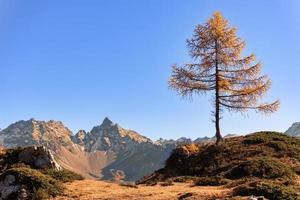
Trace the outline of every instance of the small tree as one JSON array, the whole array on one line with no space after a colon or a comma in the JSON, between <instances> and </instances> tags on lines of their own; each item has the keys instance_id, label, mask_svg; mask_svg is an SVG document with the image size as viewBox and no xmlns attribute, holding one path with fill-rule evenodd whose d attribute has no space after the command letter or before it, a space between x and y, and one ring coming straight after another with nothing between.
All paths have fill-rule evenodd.
<instances>
[{"instance_id":1,"label":"small tree","mask_svg":"<svg viewBox=\"0 0 300 200\"><path fill-rule=\"evenodd\" d=\"M187 41L189 52L194 61L181 67L174 65L169 83L170 87L178 91L181 96L191 96L194 94L199 94L214 91L213 105L214 107L214 120L216 132L217 144L222 140L219 123L220 119L220 112L221 108L225 108L231 111L243 112L250 109L267 114L275 112L279 106L279 100L272 103L257 103L271 86L271 82L266 75L260 75L261 63L254 63L255 57L253 54L245 57L240 56L245 46L245 42L236 35L236 29L229 26L227 21L218 11L203 25L198 25L194 31L193 37Z\"/></svg>"}]
</instances>

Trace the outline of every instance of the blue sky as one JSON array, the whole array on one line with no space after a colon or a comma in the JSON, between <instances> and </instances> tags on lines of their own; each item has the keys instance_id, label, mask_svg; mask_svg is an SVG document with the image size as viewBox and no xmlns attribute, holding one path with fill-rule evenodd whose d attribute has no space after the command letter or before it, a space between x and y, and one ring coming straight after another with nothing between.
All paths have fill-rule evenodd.
<instances>
[{"instance_id":1,"label":"blue sky","mask_svg":"<svg viewBox=\"0 0 300 200\"><path fill-rule=\"evenodd\" d=\"M268 117L250 112L245 116L238 114L225 112L221 124L223 134L232 133L242 134L260 130L270 130L285 131L294 121L300 121L300 108L299 104L300 92L299 64L300 50L300 2L296 0L281 1L257 0L250 1L230 0L225 1L197 0L184 1L180 0L73 0L25 0L0 0L0 95L0 127L4 128L17 120L33 118L44 120L54 119L63 121L74 133L81 128L88 130L99 123L107 116L124 127L133 129L153 139L161 137L167 138L211 136L215 133L210 112L210 95L197 97L190 101L182 99L173 91L169 90L167 83L172 63L182 64L190 60L186 47L186 39L191 37L193 30L197 24L205 22L214 11L220 11L238 30L238 35L247 41L246 53L255 53L263 65L263 72L269 75L274 83L265 100L281 99L280 111Z\"/></svg>"}]
</instances>

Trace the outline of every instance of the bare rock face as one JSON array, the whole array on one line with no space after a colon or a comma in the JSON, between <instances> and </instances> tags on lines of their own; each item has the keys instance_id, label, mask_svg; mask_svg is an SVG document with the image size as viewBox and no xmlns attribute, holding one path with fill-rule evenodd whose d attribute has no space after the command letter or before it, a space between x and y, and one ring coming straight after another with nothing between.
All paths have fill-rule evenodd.
<instances>
[{"instance_id":1,"label":"bare rock face","mask_svg":"<svg viewBox=\"0 0 300 200\"><path fill-rule=\"evenodd\" d=\"M292 124L292 125L285 133L292 136L300 137L300 122L296 122Z\"/></svg>"},{"instance_id":2,"label":"bare rock face","mask_svg":"<svg viewBox=\"0 0 300 200\"><path fill-rule=\"evenodd\" d=\"M32 147L27 147L21 148L21 147L13 149L6 149L1 152L0 159L0 169L1 173L15 165L19 165L21 164L29 166L34 169L50 169L59 170L63 169L61 167L56 161L50 150L43 146L30 146Z\"/></svg>"},{"instance_id":3,"label":"bare rock face","mask_svg":"<svg viewBox=\"0 0 300 200\"><path fill-rule=\"evenodd\" d=\"M25 121L19 121L9 126L5 129L0 132L0 141L6 148L23 147L37 145L42 145L47 147L55 151L61 146L67 146L72 148L71 131L62 124L62 122L50 120L51 121L39 121L32 119Z\"/></svg>"},{"instance_id":4,"label":"bare rock face","mask_svg":"<svg viewBox=\"0 0 300 200\"><path fill-rule=\"evenodd\" d=\"M51 152L43 146L38 146L40 147L34 146L25 148L19 153L18 158L19 161L28 165L32 166L33 168L40 169L53 169L60 170L61 168L59 164L55 161L53 156Z\"/></svg>"},{"instance_id":5,"label":"bare rock face","mask_svg":"<svg viewBox=\"0 0 300 200\"><path fill-rule=\"evenodd\" d=\"M73 142L82 146L84 146L86 141L86 133L87 135L86 131L82 130L79 130L73 137L72 135L72 140Z\"/></svg>"},{"instance_id":6,"label":"bare rock face","mask_svg":"<svg viewBox=\"0 0 300 200\"><path fill-rule=\"evenodd\" d=\"M84 140L84 145L86 150L91 152L97 150L104 151L108 151L119 152L128 150L140 145L153 144L151 140L141 135L134 131L124 129L117 124L115 124L107 118L105 118L101 125L95 127L88 133L83 136L78 132L77 141Z\"/></svg>"}]
</instances>

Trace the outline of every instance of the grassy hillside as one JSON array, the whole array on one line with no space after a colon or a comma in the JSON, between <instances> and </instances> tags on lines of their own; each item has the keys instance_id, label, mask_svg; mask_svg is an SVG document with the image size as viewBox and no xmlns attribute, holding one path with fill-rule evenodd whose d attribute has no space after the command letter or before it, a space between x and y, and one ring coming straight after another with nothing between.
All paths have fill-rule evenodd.
<instances>
[{"instance_id":1,"label":"grassy hillside","mask_svg":"<svg viewBox=\"0 0 300 200\"><path fill-rule=\"evenodd\" d=\"M178 182L193 181L195 185L202 186L223 185L228 188L232 188L232 196L248 196L252 195L259 196L264 196L269 199L300 199L299 193L300 189L299 184L297 181L300 173L300 140L277 132L257 132L249 135L225 139L220 145L210 144L194 144L182 146L174 150L172 154L166 162L166 166L141 180L137 183L144 184L153 185L160 181L171 182Z\"/></svg>"}]
</instances>

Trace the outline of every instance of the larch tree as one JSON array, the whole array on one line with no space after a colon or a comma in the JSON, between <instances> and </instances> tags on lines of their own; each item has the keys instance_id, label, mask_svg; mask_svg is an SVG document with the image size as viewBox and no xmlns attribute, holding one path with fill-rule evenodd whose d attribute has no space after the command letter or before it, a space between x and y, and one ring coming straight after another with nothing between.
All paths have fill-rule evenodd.
<instances>
[{"instance_id":1,"label":"larch tree","mask_svg":"<svg viewBox=\"0 0 300 200\"><path fill-rule=\"evenodd\" d=\"M255 57L253 54L243 57L241 54L245 46L245 42L236 35L236 28L228 26L228 22L219 12L215 12L211 18L204 25L199 25L195 28L193 37L187 40L187 46L193 62L182 66L178 66L174 65L172 69L172 74L169 82L169 86L177 91L183 97L206 93L212 90L213 94L212 100L214 109L213 113L216 132L217 145L222 139L219 122L220 122L220 113L224 107L230 111L244 112L250 109L267 114L275 112L279 106L279 100L269 103L260 103L259 101L270 87L271 82L266 75L260 75L261 64L255 61Z\"/></svg>"}]
</instances>

